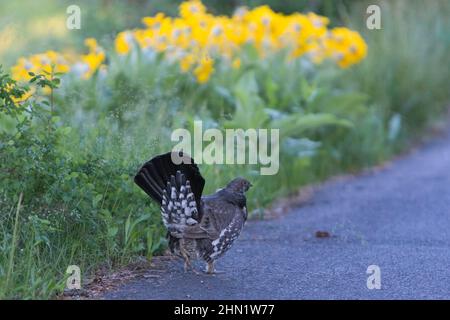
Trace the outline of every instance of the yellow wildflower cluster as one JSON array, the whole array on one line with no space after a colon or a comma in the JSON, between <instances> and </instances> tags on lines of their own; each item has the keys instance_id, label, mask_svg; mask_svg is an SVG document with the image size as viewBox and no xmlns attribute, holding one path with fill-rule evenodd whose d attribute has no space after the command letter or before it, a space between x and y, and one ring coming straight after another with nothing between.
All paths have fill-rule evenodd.
<instances>
[{"instance_id":1,"label":"yellow wildflower cluster","mask_svg":"<svg viewBox=\"0 0 450 320\"><path fill-rule=\"evenodd\" d=\"M199 82L208 81L210 75L213 71L213 61L204 57L219 56L228 61L233 68L239 68L241 63L240 52L246 44L251 44L256 48L262 58L285 49L291 58L306 56L316 63L320 63L325 59L332 59L341 67L345 68L358 62L365 57L367 50L366 44L359 34L346 28L337 28L329 30L327 26L329 22L328 18L311 13L305 14L296 13L289 15L285 15L273 12L267 5L257 7L251 10L244 8L238 8L232 17L222 16L215 16L208 13L204 5L198 0L189 0L179 5L179 17L167 17L163 13L159 13L152 17L146 17L142 19L146 27L142 29L129 30L119 33L115 40L115 49L118 54L125 55L129 53L136 47L144 51L164 52L166 57L179 62L182 71L193 70Z\"/></svg>"},{"instance_id":2,"label":"yellow wildflower cluster","mask_svg":"<svg viewBox=\"0 0 450 320\"><path fill-rule=\"evenodd\" d=\"M12 67L11 71L13 79L17 81L29 81L32 77L29 73L31 72L37 74L45 74L47 78L52 73L67 73L70 69L70 64L65 56L61 54L54 51L46 51L48 52L33 55L27 58L19 58L16 64Z\"/></svg>"},{"instance_id":3,"label":"yellow wildflower cluster","mask_svg":"<svg viewBox=\"0 0 450 320\"><path fill-rule=\"evenodd\" d=\"M189 0L179 4L179 17L168 17L161 13L142 19L145 28L120 32L115 39L115 50L120 55L126 55L137 49L147 54L163 53L167 61L178 63L182 72L192 72L199 83L206 83L214 71L215 62L214 58L220 57L230 68L239 69L244 59L243 51L245 46L250 45L256 48L261 59L285 50L291 60L303 56L315 63L320 63L326 59L334 60L340 67L345 68L362 60L367 55L367 45L359 33L345 28L328 29L329 19L312 13L303 14L299 13L288 15L273 12L267 5L257 7L251 10L244 7L238 8L232 17L216 16L209 14L200 0ZM28 72L39 74L65 73L70 72L84 79L88 79L98 70L105 68L105 52L92 37L84 41L89 50L85 55L65 55L52 51L34 55L27 58L20 58L12 69L12 77L18 81L28 81L31 77Z\"/></svg>"},{"instance_id":4,"label":"yellow wildflower cluster","mask_svg":"<svg viewBox=\"0 0 450 320\"><path fill-rule=\"evenodd\" d=\"M84 41L89 50L87 54L76 56L78 55L63 54L53 51L46 51L48 52L33 55L26 58L19 58L16 64L11 69L12 78L17 81L22 82L27 82L33 77L28 73L42 74L49 79L53 74L64 74L70 71L85 79L90 78L98 69L102 67L105 60L105 54L103 49L99 47L95 39L89 38ZM30 90L34 93L34 87Z\"/></svg>"},{"instance_id":5,"label":"yellow wildflower cluster","mask_svg":"<svg viewBox=\"0 0 450 320\"><path fill-rule=\"evenodd\" d=\"M32 77L29 73L42 74L48 79L50 79L54 73L67 73L70 69L70 64L66 56L54 51L46 51L48 52L33 55L27 58L19 58L16 64L11 69L12 78L19 82L28 82ZM22 97L13 99L16 103L25 102L29 97L33 95L36 90L36 87L31 87L27 92L22 95ZM43 90L43 94L49 94L50 90L47 86Z\"/></svg>"},{"instance_id":6,"label":"yellow wildflower cluster","mask_svg":"<svg viewBox=\"0 0 450 320\"><path fill-rule=\"evenodd\" d=\"M323 40L325 49L324 54L325 57L332 57L340 67L344 68L357 63L365 57L367 53L367 45L361 36L357 32L341 27L339 28L335 28L330 31L327 37Z\"/></svg>"},{"instance_id":7,"label":"yellow wildflower cluster","mask_svg":"<svg viewBox=\"0 0 450 320\"><path fill-rule=\"evenodd\" d=\"M105 60L105 54L103 49L99 47L96 40L92 38L87 38L85 44L89 50L87 54L76 56L67 54L63 54L53 51L49 51L40 54L36 54L26 58L19 58L17 62L11 69L12 78L19 82L28 82L32 77L29 73L41 74L49 79L56 74L64 74L70 71L84 79L88 79L100 68L104 67L103 63ZM19 98L14 98L15 103L21 103L27 100L36 91L36 87L32 87ZM47 86L43 90L43 94L49 94L50 90Z\"/></svg>"},{"instance_id":8,"label":"yellow wildflower cluster","mask_svg":"<svg viewBox=\"0 0 450 320\"><path fill-rule=\"evenodd\" d=\"M35 90L35 88L31 88L31 89L25 92L19 97L11 96L12 99L15 104L20 104L26 101L34 94ZM7 84L6 89L7 92L11 92L15 87L15 85L8 85Z\"/></svg>"},{"instance_id":9,"label":"yellow wildflower cluster","mask_svg":"<svg viewBox=\"0 0 450 320\"><path fill-rule=\"evenodd\" d=\"M98 45L96 40L92 38L85 39L85 45L89 48L89 52L86 54L81 56L80 61L74 66L75 68L79 67L81 68L80 72L82 77L86 79L90 78L98 69L106 67L103 63L105 60L105 53L103 49Z\"/></svg>"}]
</instances>

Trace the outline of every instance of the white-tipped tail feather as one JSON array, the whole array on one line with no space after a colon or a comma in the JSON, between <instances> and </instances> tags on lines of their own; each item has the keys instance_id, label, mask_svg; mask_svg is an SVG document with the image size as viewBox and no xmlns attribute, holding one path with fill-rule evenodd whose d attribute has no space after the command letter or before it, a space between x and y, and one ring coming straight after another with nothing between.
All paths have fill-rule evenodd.
<instances>
[{"instance_id":1,"label":"white-tipped tail feather","mask_svg":"<svg viewBox=\"0 0 450 320\"><path fill-rule=\"evenodd\" d=\"M168 182L167 180L167 187L163 191L161 205L161 213L164 224L167 228L174 236L181 235L186 225L187 226L192 226L198 223L196 219L198 216L196 201L189 182L179 170L174 178L173 174Z\"/></svg>"}]
</instances>

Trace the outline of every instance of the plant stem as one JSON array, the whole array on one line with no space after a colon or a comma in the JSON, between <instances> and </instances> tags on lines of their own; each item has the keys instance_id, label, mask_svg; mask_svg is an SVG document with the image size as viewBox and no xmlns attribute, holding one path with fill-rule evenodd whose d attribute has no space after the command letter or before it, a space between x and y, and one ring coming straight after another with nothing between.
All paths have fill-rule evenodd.
<instances>
[{"instance_id":1,"label":"plant stem","mask_svg":"<svg viewBox=\"0 0 450 320\"><path fill-rule=\"evenodd\" d=\"M51 84L50 89L50 114L48 126L49 130L50 133L51 131L51 123L54 112L54 90L53 86L54 74L54 68L52 65L50 77Z\"/></svg>"},{"instance_id":2,"label":"plant stem","mask_svg":"<svg viewBox=\"0 0 450 320\"><path fill-rule=\"evenodd\" d=\"M18 229L19 215L21 207L21 205L23 197L23 193L21 192L19 196L16 212L14 224L13 234L11 247L9 261L8 269L6 277L5 291L5 295L8 291L9 285L13 271L14 267L14 260L15 252L17 241L17 235Z\"/></svg>"}]
</instances>

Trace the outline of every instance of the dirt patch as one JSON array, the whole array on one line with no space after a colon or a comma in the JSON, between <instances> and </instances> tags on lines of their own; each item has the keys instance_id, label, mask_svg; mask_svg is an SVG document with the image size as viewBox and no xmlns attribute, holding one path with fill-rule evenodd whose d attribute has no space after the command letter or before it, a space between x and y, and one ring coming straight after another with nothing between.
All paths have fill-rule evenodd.
<instances>
[{"instance_id":1,"label":"dirt patch","mask_svg":"<svg viewBox=\"0 0 450 320\"><path fill-rule=\"evenodd\" d=\"M150 261L143 257L132 263L127 266L113 272L105 268L99 270L90 278L83 279L82 284L82 289L66 290L57 298L61 300L69 300L73 299L77 300L88 299L100 299L104 292L113 290L134 279L139 277L148 278L159 278L162 273L167 272L166 266L167 262L177 258L170 255L154 256Z\"/></svg>"},{"instance_id":2,"label":"dirt patch","mask_svg":"<svg viewBox=\"0 0 450 320\"><path fill-rule=\"evenodd\" d=\"M315 237L318 238L328 238L330 237L330 233L327 231L316 231L315 233Z\"/></svg>"}]
</instances>

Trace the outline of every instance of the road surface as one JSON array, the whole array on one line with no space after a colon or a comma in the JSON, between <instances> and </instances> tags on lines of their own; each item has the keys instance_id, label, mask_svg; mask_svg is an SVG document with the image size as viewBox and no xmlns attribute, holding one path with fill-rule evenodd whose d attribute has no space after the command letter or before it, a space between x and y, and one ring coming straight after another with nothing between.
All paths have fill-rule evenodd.
<instances>
[{"instance_id":1,"label":"road surface","mask_svg":"<svg viewBox=\"0 0 450 320\"><path fill-rule=\"evenodd\" d=\"M366 173L356 177L327 183L304 205L277 219L248 222L238 242L217 264L217 268L226 273L211 276L183 272L182 261L168 261L164 267L165 271L152 275L151 269L148 276L135 279L104 295L103 299L450 299L450 133L426 145L409 155L376 172ZM381 289L367 289L367 268L371 265L379 266ZM315 235L316 231L327 231L332 236L318 239Z\"/></svg>"}]
</instances>

